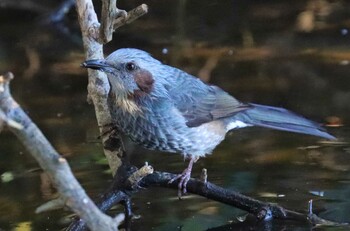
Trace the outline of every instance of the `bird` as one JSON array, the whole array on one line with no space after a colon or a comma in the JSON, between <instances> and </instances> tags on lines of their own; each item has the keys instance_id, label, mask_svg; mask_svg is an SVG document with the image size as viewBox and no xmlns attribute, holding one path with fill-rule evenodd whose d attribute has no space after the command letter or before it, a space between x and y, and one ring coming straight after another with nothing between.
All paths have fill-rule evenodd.
<instances>
[{"instance_id":1,"label":"bird","mask_svg":"<svg viewBox=\"0 0 350 231\"><path fill-rule=\"evenodd\" d=\"M179 197L187 192L186 186L190 178L193 165L198 159L212 153L216 146L222 142L229 131L247 127L255 126L316 136L331 140L337 139L328 133L321 125L295 113L283 108L242 102L232 96L217 86L208 84L196 77L180 69L164 64L145 51L133 48L122 48L115 51L104 59L87 60L80 65L83 67L105 72L111 87L109 94L113 103L112 116L114 125L134 142L147 149L181 154L190 162L185 170L169 181L170 184L178 179L178 193Z\"/></svg>"}]
</instances>

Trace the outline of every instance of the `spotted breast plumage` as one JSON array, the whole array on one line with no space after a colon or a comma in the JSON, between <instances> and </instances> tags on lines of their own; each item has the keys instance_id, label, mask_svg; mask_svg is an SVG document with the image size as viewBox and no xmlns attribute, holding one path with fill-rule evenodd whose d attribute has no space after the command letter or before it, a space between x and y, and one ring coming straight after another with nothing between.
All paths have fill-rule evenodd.
<instances>
[{"instance_id":1,"label":"spotted breast plumage","mask_svg":"<svg viewBox=\"0 0 350 231\"><path fill-rule=\"evenodd\" d=\"M332 135L328 134L323 128L316 123L302 117L285 109L241 102L218 87L206 84L197 78L179 69L163 64L144 51L130 48L123 48L115 51L105 59L99 60L88 60L83 63L83 67L95 69L106 72L111 86L113 101L115 105L112 116L117 127L134 141L145 148L183 154L190 159L189 165L181 175L173 180L180 178L179 185L179 190L186 191L186 184L189 179L193 163L200 157L211 153L216 146L224 139L227 132L234 129L252 126L257 126L317 136L329 139L335 139Z\"/></svg>"}]
</instances>

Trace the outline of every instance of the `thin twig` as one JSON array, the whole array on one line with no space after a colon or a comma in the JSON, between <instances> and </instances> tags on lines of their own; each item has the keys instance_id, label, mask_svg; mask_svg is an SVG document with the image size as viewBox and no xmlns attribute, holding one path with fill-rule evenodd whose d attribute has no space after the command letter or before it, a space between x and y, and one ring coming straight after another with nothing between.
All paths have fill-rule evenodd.
<instances>
[{"instance_id":1,"label":"thin twig","mask_svg":"<svg viewBox=\"0 0 350 231\"><path fill-rule=\"evenodd\" d=\"M151 166L146 162L145 165L136 171L129 177L128 178L128 183L126 184L130 185L129 187L133 189L137 189L139 186L139 182L146 176L153 173L154 171L153 167Z\"/></svg>"},{"instance_id":2,"label":"thin twig","mask_svg":"<svg viewBox=\"0 0 350 231\"><path fill-rule=\"evenodd\" d=\"M115 23L114 21L113 29L115 30L120 27L126 24L129 24L135 20L142 16L148 12L148 6L145 4L143 4L139 6L128 12L126 17L122 17L116 18Z\"/></svg>"},{"instance_id":3,"label":"thin twig","mask_svg":"<svg viewBox=\"0 0 350 231\"><path fill-rule=\"evenodd\" d=\"M36 214L41 213L49 211L51 211L63 208L65 206L65 202L63 198L61 197L60 197L53 200L51 200L39 206L35 211Z\"/></svg>"},{"instance_id":4,"label":"thin twig","mask_svg":"<svg viewBox=\"0 0 350 231\"><path fill-rule=\"evenodd\" d=\"M102 2L101 23L98 40L101 44L105 44L111 41L113 36L114 31L118 28L124 25L132 22L138 18L142 16L148 12L148 7L145 3L139 6L128 12L124 10L118 9L116 5L117 0L103 0Z\"/></svg>"},{"instance_id":5,"label":"thin twig","mask_svg":"<svg viewBox=\"0 0 350 231\"><path fill-rule=\"evenodd\" d=\"M208 178L207 169L205 168L203 168L200 176L200 180L204 183L207 183L207 176Z\"/></svg>"}]
</instances>

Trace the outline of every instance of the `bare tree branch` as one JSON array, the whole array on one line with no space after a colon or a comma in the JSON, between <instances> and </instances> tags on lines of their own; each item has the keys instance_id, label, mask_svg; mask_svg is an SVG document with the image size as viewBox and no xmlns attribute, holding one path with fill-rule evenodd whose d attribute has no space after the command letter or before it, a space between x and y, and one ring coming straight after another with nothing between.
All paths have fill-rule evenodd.
<instances>
[{"instance_id":1,"label":"bare tree branch","mask_svg":"<svg viewBox=\"0 0 350 231\"><path fill-rule=\"evenodd\" d=\"M289 210L286 209L276 204L266 203L244 195L232 190L228 190L226 189L208 182L191 178L187 185L188 192L208 198L243 210L255 215L258 219L262 220L266 220L270 219L269 214L271 214L271 218L280 219L288 219L306 222L309 222L308 215L309 214L305 214ZM144 178L141 183L142 187L157 186L178 189L177 182L169 183L170 179L174 178L176 175L171 173L161 172L156 172ZM316 218L314 222L317 222Z\"/></svg>"},{"instance_id":2,"label":"bare tree branch","mask_svg":"<svg viewBox=\"0 0 350 231\"><path fill-rule=\"evenodd\" d=\"M114 174L122 163L122 159L125 154L120 145L121 141L118 133L110 134L108 125L112 125L113 123L109 107L108 96L110 88L106 75L101 72L93 70L88 70L89 79L88 88L88 101L92 102L95 108L95 112L102 140L105 155L113 174ZM99 23L91 0L76 0L76 8L81 29L86 59L103 59L103 47L101 43L99 43Z\"/></svg>"},{"instance_id":3,"label":"bare tree branch","mask_svg":"<svg viewBox=\"0 0 350 231\"><path fill-rule=\"evenodd\" d=\"M114 30L113 28L114 20L119 17L126 17L127 13L126 11L118 9L116 3L117 5L117 0L102 0L102 1L101 24L99 41L101 44L105 44L112 40L112 38Z\"/></svg>"},{"instance_id":4,"label":"bare tree branch","mask_svg":"<svg viewBox=\"0 0 350 231\"><path fill-rule=\"evenodd\" d=\"M148 12L148 6L145 4L143 4L139 6L128 12L126 17L122 17L116 18L116 20L114 22L113 29L115 30L120 27L126 24L130 24L131 23L135 20L142 16Z\"/></svg>"},{"instance_id":5,"label":"bare tree branch","mask_svg":"<svg viewBox=\"0 0 350 231\"><path fill-rule=\"evenodd\" d=\"M101 21L100 34L98 40L101 44L105 44L111 41L114 31L118 28L124 25L132 22L148 12L148 7L145 3L139 6L128 12L121 10L117 8L117 0L103 0L102 3Z\"/></svg>"},{"instance_id":6,"label":"bare tree branch","mask_svg":"<svg viewBox=\"0 0 350 231\"><path fill-rule=\"evenodd\" d=\"M114 219L102 213L88 196L73 175L71 170L65 158L59 155L35 124L31 120L12 97L10 91L10 82L13 78L13 73L8 73L0 77L2 91L0 91L0 109L6 116L9 120L13 120L22 126L22 129L17 129L9 126L10 131L14 133L27 149L31 155L35 158L43 170L47 172L51 178L66 205L86 221L91 230L107 230L113 231L118 230L119 223ZM117 217L119 222L121 217Z\"/></svg>"},{"instance_id":7,"label":"bare tree branch","mask_svg":"<svg viewBox=\"0 0 350 231\"><path fill-rule=\"evenodd\" d=\"M320 218L310 210L303 213L286 209L279 205L265 202L246 196L235 191L226 189L206 181L191 178L187 185L188 192L194 194L241 209L253 215L260 221L265 221L273 219L284 220L292 220L314 225L337 226L348 226L348 223L338 223ZM138 172L136 167L132 166L124 167L123 165L124 171L118 171L118 173L115 177L112 185L106 193L100 196L99 201L97 204L102 211L106 211L116 204L127 200L132 193L136 193L140 188L151 187L171 188L177 190L178 188L178 182L176 181L169 183L170 179L173 179L176 175L171 173L163 172L155 172L144 177L140 182L139 187L129 187L127 182L128 174L133 175ZM80 218L71 224L69 231L81 231L86 230L85 222Z\"/></svg>"}]
</instances>

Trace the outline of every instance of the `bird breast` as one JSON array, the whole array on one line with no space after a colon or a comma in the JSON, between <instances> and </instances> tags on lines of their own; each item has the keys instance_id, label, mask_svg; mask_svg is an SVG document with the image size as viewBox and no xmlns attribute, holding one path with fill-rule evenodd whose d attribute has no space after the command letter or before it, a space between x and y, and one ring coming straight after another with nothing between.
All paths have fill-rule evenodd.
<instances>
[{"instance_id":1,"label":"bird breast","mask_svg":"<svg viewBox=\"0 0 350 231\"><path fill-rule=\"evenodd\" d=\"M186 125L186 121L179 111L174 107L166 105L164 107L141 110L141 113L136 113L132 114L118 107L114 112L113 115L114 120L119 129L128 136L136 143L148 149L157 150L176 153L180 153L184 155L189 155L202 156L211 152L225 137L226 129L221 121L214 121L203 124L197 127L189 127Z\"/></svg>"}]
</instances>

